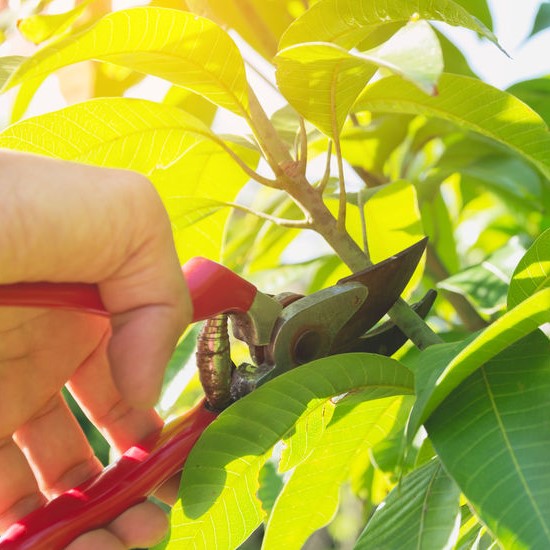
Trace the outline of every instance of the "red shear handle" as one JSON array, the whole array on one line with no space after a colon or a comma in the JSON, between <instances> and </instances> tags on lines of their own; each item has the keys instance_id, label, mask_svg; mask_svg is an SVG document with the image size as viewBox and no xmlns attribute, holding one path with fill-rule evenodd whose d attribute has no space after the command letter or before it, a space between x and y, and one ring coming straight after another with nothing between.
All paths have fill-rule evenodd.
<instances>
[{"instance_id":1,"label":"red shear handle","mask_svg":"<svg viewBox=\"0 0 550 550\"><path fill-rule=\"evenodd\" d=\"M180 470L194 444L207 426L216 418L217 414L206 409L203 401L189 412L165 427L160 434L156 434L141 445L132 447L113 464L83 484L64 493L11 526L0 540L0 550L61 550L77 537L86 532L106 525L131 506L143 501L163 483Z\"/></svg>"},{"instance_id":2,"label":"red shear handle","mask_svg":"<svg viewBox=\"0 0 550 550\"><path fill-rule=\"evenodd\" d=\"M257 293L256 287L220 264L204 258L197 257L188 261L182 269L189 288L194 309L193 322L200 321L224 312L248 312ZM13 306L42 307L75 310L102 315L108 315L95 285L75 283L19 283L7 285L0 285L0 306Z\"/></svg>"},{"instance_id":3,"label":"red shear handle","mask_svg":"<svg viewBox=\"0 0 550 550\"><path fill-rule=\"evenodd\" d=\"M224 312L239 312L244 313L249 310L257 293L256 287L233 272L220 264L204 258L196 257L188 261L182 268L189 288L194 310L193 317L193 322L200 321Z\"/></svg>"},{"instance_id":4,"label":"red shear handle","mask_svg":"<svg viewBox=\"0 0 550 550\"><path fill-rule=\"evenodd\" d=\"M18 306L68 309L103 315L109 315L102 302L96 285L80 283L41 283L20 283L5 285L0 285L0 306Z\"/></svg>"}]
</instances>

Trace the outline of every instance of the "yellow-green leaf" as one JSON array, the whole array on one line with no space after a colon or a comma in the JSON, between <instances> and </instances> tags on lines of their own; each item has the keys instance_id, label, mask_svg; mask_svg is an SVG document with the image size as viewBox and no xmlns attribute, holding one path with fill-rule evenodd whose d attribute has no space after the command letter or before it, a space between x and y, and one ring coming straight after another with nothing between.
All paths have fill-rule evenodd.
<instances>
[{"instance_id":1,"label":"yellow-green leaf","mask_svg":"<svg viewBox=\"0 0 550 550\"><path fill-rule=\"evenodd\" d=\"M367 239L371 260L375 263L385 259L421 240L424 236L420 213L417 202L416 189L411 183L401 180L381 187L365 202L364 209L366 223ZM405 297L418 285L423 273L425 260L422 258L404 292Z\"/></svg>"},{"instance_id":2,"label":"yellow-green leaf","mask_svg":"<svg viewBox=\"0 0 550 550\"><path fill-rule=\"evenodd\" d=\"M144 100L121 98L91 100L54 112L25 120L10 127L0 133L0 147L27 151L59 158L105 166L135 170L151 178L174 220L175 239L181 262L198 253L219 259L225 223L229 209L212 208L212 201L232 201L248 177L225 151L223 142L203 123L188 113L177 108ZM258 154L250 149L240 148L239 155L251 164L258 161ZM196 205L192 200L209 199L208 208L195 211ZM208 220L200 219L207 211L214 214ZM190 226L190 220L197 222Z\"/></svg>"},{"instance_id":3,"label":"yellow-green leaf","mask_svg":"<svg viewBox=\"0 0 550 550\"><path fill-rule=\"evenodd\" d=\"M354 460L389 434L394 426L399 409L402 403L402 397L388 397L380 399L377 391L368 390L351 396L338 403L333 417L322 438L317 444L309 457L296 467L289 480L277 498L268 522L262 550L276 550L280 549L297 550L301 549L309 536L316 530L327 524L336 512L340 487L350 474L350 470Z\"/></svg>"},{"instance_id":4,"label":"yellow-green leaf","mask_svg":"<svg viewBox=\"0 0 550 550\"><path fill-rule=\"evenodd\" d=\"M45 47L29 58L14 72L3 89L8 89L28 79L50 73L62 67L85 60L94 59L124 66L139 72L154 75L197 92L216 104L246 117L248 113L248 92L243 60L234 42L220 27L208 20L183 11L165 8L141 7L108 14L96 23Z\"/></svg>"},{"instance_id":5,"label":"yellow-green leaf","mask_svg":"<svg viewBox=\"0 0 550 550\"><path fill-rule=\"evenodd\" d=\"M277 442L288 434L299 419L312 414L329 399L352 390L358 391L370 389L379 392L379 397L411 393L412 374L396 361L385 357L369 354L344 354L314 361L293 370L267 383L226 409L206 430L189 455L182 474L181 499L173 509L171 538L168 548L232 550L245 540L260 523L264 515L257 493L259 472Z\"/></svg>"},{"instance_id":6,"label":"yellow-green leaf","mask_svg":"<svg viewBox=\"0 0 550 550\"><path fill-rule=\"evenodd\" d=\"M330 136L337 136L340 132L351 107L364 87L379 67L407 78L425 92L432 93L443 68L442 53L436 36L429 24L424 21L418 21L405 26L386 42L377 48L364 52L353 53L335 44L318 42L295 45L280 51L276 57L277 71L276 75L279 88L294 108L326 134Z\"/></svg>"},{"instance_id":7,"label":"yellow-green leaf","mask_svg":"<svg viewBox=\"0 0 550 550\"><path fill-rule=\"evenodd\" d=\"M74 8L64 13L56 14L38 14L27 17L18 21L17 26L20 33L28 40L37 44L57 35L61 34L69 29L72 24L80 17L92 0L85 0Z\"/></svg>"},{"instance_id":8,"label":"yellow-green leaf","mask_svg":"<svg viewBox=\"0 0 550 550\"><path fill-rule=\"evenodd\" d=\"M471 15L461 6L451 0L406 0L321 0L310 8L289 27L281 39L280 47L284 48L297 43L317 41L333 42L347 48L353 47L375 30L384 25L390 25L399 22L405 23L418 18L445 22L451 25L465 27L478 33L497 43L495 35L477 19Z\"/></svg>"},{"instance_id":9,"label":"yellow-green leaf","mask_svg":"<svg viewBox=\"0 0 550 550\"><path fill-rule=\"evenodd\" d=\"M540 235L519 262L514 272L508 293L508 299L507 304L509 309L515 307L525 299L540 290L550 286L550 227Z\"/></svg>"},{"instance_id":10,"label":"yellow-green leaf","mask_svg":"<svg viewBox=\"0 0 550 550\"><path fill-rule=\"evenodd\" d=\"M8 80L10 76L25 59L24 56L15 56L8 56L0 57L0 88Z\"/></svg>"},{"instance_id":11,"label":"yellow-green leaf","mask_svg":"<svg viewBox=\"0 0 550 550\"><path fill-rule=\"evenodd\" d=\"M269 60L275 55L280 36L293 20L293 13L297 8L291 5L293 0L247 0L198 0L186 0L190 10L219 22L225 26L235 29L248 43Z\"/></svg>"},{"instance_id":12,"label":"yellow-green leaf","mask_svg":"<svg viewBox=\"0 0 550 550\"><path fill-rule=\"evenodd\" d=\"M539 115L515 97L478 80L468 77L455 74L443 74L439 82L437 97L427 96L410 83L399 77L394 76L383 79L368 86L358 99L353 111L367 110L374 112L387 112L425 115L443 119L455 123L458 127L476 132L503 144L512 149L539 168L546 176L550 178L550 134L546 125Z\"/></svg>"}]
</instances>

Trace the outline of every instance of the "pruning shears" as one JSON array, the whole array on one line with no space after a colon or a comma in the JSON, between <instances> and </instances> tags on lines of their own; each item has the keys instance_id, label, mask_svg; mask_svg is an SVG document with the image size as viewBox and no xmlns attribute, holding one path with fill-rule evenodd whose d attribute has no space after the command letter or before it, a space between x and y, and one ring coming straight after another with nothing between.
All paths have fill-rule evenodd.
<instances>
[{"instance_id":1,"label":"pruning shears","mask_svg":"<svg viewBox=\"0 0 550 550\"><path fill-rule=\"evenodd\" d=\"M195 407L140 443L131 447L116 461L96 476L57 497L12 525L0 539L0 550L55 550L64 548L79 535L107 524L128 508L144 500L181 469L194 444L206 428L224 408L269 380L309 361L342 352L361 351L392 355L408 338L390 321L367 333L386 313L400 296L421 258L428 239L423 240L383 261L339 281L334 285L305 296L287 293L273 296L262 293L252 284L221 265L203 258L194 258L182 266L194 307L193 322L206 321L198 341L197 361L205 396ZM96 286L76 283L19 283L0 286L0 305L54 308L82 311L107 316ZM234 336L249 345L252 362L235 366L230 359L229 340L226 336L227 316L231 322ZM426 316L435 298L435 293L431 290L415 307L421 316Z\"/></svg>"}]
</instances>

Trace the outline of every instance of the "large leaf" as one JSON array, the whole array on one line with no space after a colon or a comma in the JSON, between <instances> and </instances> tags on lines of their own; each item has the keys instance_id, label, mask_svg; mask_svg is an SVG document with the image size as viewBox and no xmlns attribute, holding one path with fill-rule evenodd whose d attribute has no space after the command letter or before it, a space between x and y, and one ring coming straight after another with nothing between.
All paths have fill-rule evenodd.
<instances>
[{"instance_id":1,"label":"large leaf","mask_svg":"<svg viewBox=\"0 0 550 550\"><path fill-rule=\"evenodd\" d=\"M400 77L388 77L368 86L358 99L353 111L389 112L426 115L444 119L454 123L464 129L472 130L503 144L515 151L539 168L546 176L550 178L550 134L545 123L535 112L512 95L497 89L478 80L459 75L443 74L440 80L437 97L431 97L424 94L417 88Z\"/></svg>"},{"instance_id":2,"label":"large leaf","mask_svg":"<svg viewBox=\"0 0 550 550\"><path fill-rule=\"evenodd\" d=\"M0 87L2 87L19 65L25 60L25 56L12 55L14 56L8 56L0 57Z\"/></svg>"},{"instance_id":3,"label":"large leaf","mask_svg":"<svg viewBox=\"0 0 550 550\"><path fill-rule=\"evenodd\" d=\"M532 36L550 27L550 1L546 0L541 3L533 24L533 27L529 35Z\"/></svg>"},{"instance_id":4,"label":"large leaf","mask_svg":"<svg viewBox=\"0 0 550 550\"><path fill-rule=\"evenodd\" d=\"M349 475L351 466L354 461L389 434L395 423L397 414L402 403L402 398L394 397L379 399L379 392L375 389L357 393L339 402L333 417L324 435L308 458L297 466L279 496L269 519L262 548L266 550L285 548L299 550L314 531L327 524L336 512L340 487Z\"/></svg>"},{"instance_id":5,"label":"large leaf","mask_svg":"<svg viewBox=\"0 0 550 550\"><path fill-rule=\"evenodd\" d=\"M509 243L478 264L467 268L437 283L437 287L446 290L464 295L474 304L477 310L487 314L492 314L504 308L513 271L525 252L518 239L512 239Z\"/></svg>"},{"instance_id":6,"label":"large leaf","mask_svg":"<svg viewBox=\"0 0 550 550\"><path fill-rule=\"evenodd\" d=\"M443 68L442 54L435 33L425 21L418 21L407 25L386 42L377 48L364 52L353 53L335 44L316 42L292 46L279 52L276 58L277 70L277 81L280 89L293 107L326 134L333 137L340 133L349 110L359 94L378 68L381 67L405 77L428 93L432 93Z\"/></svg>"},{"instance_id":7,"label":"large leaf","mask_svg":"<svg viewBox=\"0 0 550 550\"><path fill-rule=\"evenodd\" d=\"M177 503L172 514L172 537L169 548L199 548L223 550L236 548L260 523L264 514L256 494L260 469L270 455L274 445L288 434L302 417L312 414L329 399L351 390L378 389L380 397L412 393L412 377L410 372L394 360L380 356L365 354L346 354L318 360L298 368L266 384L231 406L205 432L188 457L182 476L182 500Z\"/></svg>"},{"instance_id":8,"label":"large leaf","mask_svg":"<svg viewBox=\"0 0 550 550\"><path fill-rule=\"evenodd\" d=\"M222 201L231 201L248 178L221 147L223 143L200 120L177 108L138 99L113 98L93 100L23 121L8 128L0 134L0 147L28 151L64 159L135 170L151 178L173 217L176 241L181 261L200 253L215 258L219 256L227 210L218 213L205 223L200 219L225 207ZM243 150L243 156L249 154L251 163L258 159L256 153Z\"/></svg>"},{"instance_id":9,"label":"large leaf","mask_svg":"<svg viewBox=\"0 0 550 550\"><path fill-rule=\"evenodd\" d=\"M489 8L487 0L454 0L459 4L488 27L488 28L493 29L493 22L490 8Z\"/></svg>"},{"instance_id":10,"label":"large leaf","mask_svg":"<svg viewBox=\"0 0 550 550\"><path fill-rule=\"evenodd\" d=\"M427 423L427 429L440 458L480 517L506 549L550 548L550 471L547 466L548 451L550 447L550 401L547 396L550 389L550 346L547 338L541 332L537 331L489 361L459 386L441 405Z\"/></svg>"},{"instance_id":11,"label":"large leaf","mask_svg":"<svg viewBox=\"0 0 550 550\"><path fill-rule=\"evenodd\" d=\"M293 14L302 7L291 0L271 0L267 2L262 0L220 0L187 0L188 7L194 12L220 22L223 26L232 28L260 53L269 60L276 54L279 39L283 32L294 19Z\"/></svg>"},{"instance_id":12,"label":"large leaf","mask_svg":"<svg viewBox=\"0 0 550 550\"><path fill-rule=\"evenodd\" d=\"M407 475L392 491L381 506L377 509L356 543L354 550L376 549L381 550L428 550L452 548L458 532L460 517L459 497L460 491L455 483L447 474L438 459L434 459Z\"/></svg>"},{"instance_id":13,"label":"large leaf","mask_svg":"<svg viewBox=\"0 0 550 550\"><path fill-rule=\"evenodd\" d=\"M284 48L297 43L317 41L333 42L347 48L354 46L382 25L386 25L418 18L445 22L452 25L468 28L484 36L497 43L496 38L490 30L458 4L450 0L408 0L322 0L314 5L291 25L282 37L280 47Z\"/></svg>"},{"instance_id":14,"label":"large leaf","mask_svg":"<svg viewBox=\"0 0 550 550\"><path fill-rule=\"evenodd\" d=\"M204 96L214 103L246 117L248 113L248 92L243 60L234 42L222 29L210 21L182 11L163 8L141 7L108 14L95 24L45 47L29 58L14 72L3 89L8 89L29 79L50 73L64 66L90 59L95 59L125 66L136 71L155 75L192 90Z\"/></svg>"},{"instance_id":15,"label":"large leaf","mask_svg":"<svg viewBox=\"0 0 550 550\"><path fill-rule=\"evenodd\" d=\"M92 0L84 0L71 10L63 13L53 14L35 14L20 20L17 23L18 30L26 39L37 44L67 31L70 27L84 12Z\"/></svg>"},{"instance_id":16,"label":"large leaf","mask_svg":"<svg viewBox=\"0 0 550 550\"><path fill-rule=\"evenodd\" d=\"M550 78L537 78L516 83L506 90L516 96L538 112L548 125L550 125ZM550 2L548 5L549 15L550 17Z\"/></svg>"},{"instance_id":17,"label":"large leaf","mask_svg":"<svg viewBox=\"0 0 550 550\"><path fill-rule=\"evenodd\" d=\"M550 286L550 227L540 235L519 262L513 274L508 294L508 300L507 304L509 309L513 308L519 304L525 299L539 291Z\"/></svg>"},{"instance_id":18,"label":"large leaf","mask_svg":"<svg viewBox=\"0 0 550 550\"><path fill-rule=\"evenodd\" d=\"M93 100L25 120L9 127L0 134L0 146L74 161L87 162L100 165L132 169L148 175L156 170L170 166L190 148L205 139L218 140L202 122L191 115L175 108L144 100L123 98Z\"/></svg>"},{"instance_id":19,"label":"large leaf","mask_svg":"<svg viewBox=\"0 0 550 550\"><path fill-rule=\"evenodd\" d=\"M408 430L409 438L413 436L419 428L450 393L471 374L478 369L486 362L516 341L537 329L541 325L550 320L550 287L533 295L504 315L480 333L457 344L439 344L428 348L412 360L409 366L415 373L415 382L417 389L417 400L413 408L409 422Z\"/></svg>"},{"instance_id":20,"label":"large leaf","mask_svg":"<svg viewBox=\"0 0 550 550\"><path fill-rule=\"evenodd\" d=\"M405 115L387 115L374 115L368 125L345 128L340 137L341 142L342 154L346 161L357 169L364 170L372 177L379 177L380 181L384 181L385 171L385 166L392 153L406 138L409 124L412 117Z\"/></svg>"},{"instance_id":21,"label":"large leaf","mask_svg":"<svg viewBox=\"0 0 550 550\"><path fill-rule=\"evenodd\" d=\"M424 237L420 213L417 202L415 187L409 182L401 180L382 187L373 194L366 202L364 206L369 254L374 263L381 261L417 242ZM419 284L424 268L424 260L421 260L404 292L406 296Z\"/></svg>"}]
</instances>

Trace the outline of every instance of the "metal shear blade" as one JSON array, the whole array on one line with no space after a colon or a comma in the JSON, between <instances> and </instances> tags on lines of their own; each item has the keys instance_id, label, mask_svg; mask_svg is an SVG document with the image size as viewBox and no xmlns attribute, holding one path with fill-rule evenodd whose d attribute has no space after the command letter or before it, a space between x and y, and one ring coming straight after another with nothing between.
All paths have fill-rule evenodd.
<instances>
[{"instance_id":1,"label":"metal shear blade","mask_svg":"<svg viewBox=\"0 0 550 550\"><path fill-rule=\"evenodd\" d=\"M370 328L376 324L398 299L418 264L428 240L424 239L389 258L362 271L340 280L336 285L301 298L291 303L284 308L277 319L269 346L252 347L252 356L261 359L254 377L249 364L237 370L234 376L234 385L247 392L268 380L299 365L321 357L343 352Z\"/></svg>"}]
</instances>

